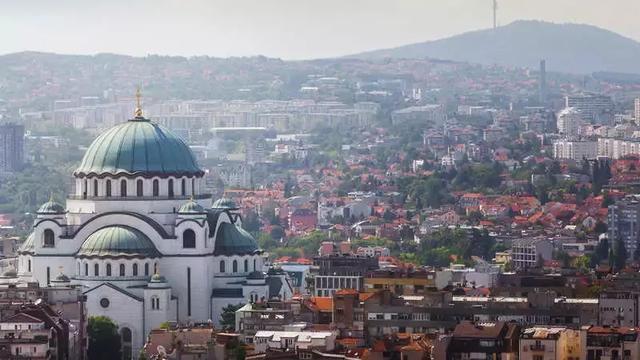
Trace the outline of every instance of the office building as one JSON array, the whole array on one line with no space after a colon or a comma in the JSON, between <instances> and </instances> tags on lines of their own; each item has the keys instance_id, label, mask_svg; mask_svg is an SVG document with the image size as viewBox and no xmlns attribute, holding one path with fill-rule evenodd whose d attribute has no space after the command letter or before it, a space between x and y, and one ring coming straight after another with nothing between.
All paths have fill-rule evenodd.
<instances>
[{"instance_id":1,"label":"office building","mask_svg":"<svg viewBox=\"0 0 640 360\"><path fill-rule=\"evenodd\" d=\"M565 105L567 108L572 107L581 112L585 120L594 121L598 121L605 115L612 112L614 107L613 102L610 96L601 95L597 94L585 93L583 94L565 96Z\"/></svg>"},{"instance_id":2,"label":"office building","mask_svg":"<svg viewBox=\"0 0 640 360\"><path fill-rule=\"evenodd\" d=\"M614 204L608 207L608 236L612 241L620 239L626 248L629 259L635 259L640 239L640 202L634 198L629 197L618 201Z\"/></svg>"},{"instance_id":3,"label":"office building","mask_svg":"<svg viewBox=\"0 0 640 360\"><path fill-rule=\"evenodd\" d=\"M14 172L20 170L22 167L24 159L24 126L15 124L5 124L0 126L0 172Z\"/></svg>"}]
</instances>

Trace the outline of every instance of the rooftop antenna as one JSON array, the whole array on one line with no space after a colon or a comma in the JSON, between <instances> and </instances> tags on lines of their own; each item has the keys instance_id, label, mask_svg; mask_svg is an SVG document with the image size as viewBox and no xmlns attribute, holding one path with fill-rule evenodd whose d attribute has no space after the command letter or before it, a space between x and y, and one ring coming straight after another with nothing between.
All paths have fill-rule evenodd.
<instances>
[{"instance_id":1,"label":"rooftop antenna","mask_svg":"<svg viewBox=\"0 0 640 360\"><path fill-rule=\"evenodd\" d=\"M497 27L497 13L498 5L497 0L493 0L493 28L496 29Z\"/></svg>"}]
</instances>

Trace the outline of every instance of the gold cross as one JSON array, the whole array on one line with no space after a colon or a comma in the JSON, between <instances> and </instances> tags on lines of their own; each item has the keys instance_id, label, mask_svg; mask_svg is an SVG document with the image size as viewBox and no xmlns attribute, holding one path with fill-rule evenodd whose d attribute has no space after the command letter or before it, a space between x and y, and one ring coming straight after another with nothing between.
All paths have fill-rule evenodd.
<instances>
[{"instance_id":1,"label":"gold cross","mask_svg":"<svg viewBox=\"0 0 640 360\"><path fill-rule=\"evenodd\" d=\"M142 109L141 106L141 93L139 85L136 90L136 95L135 93L136 99L136 108L134 114L137 117L142 117L143 115Z\"/></svg>"}]
</instances>

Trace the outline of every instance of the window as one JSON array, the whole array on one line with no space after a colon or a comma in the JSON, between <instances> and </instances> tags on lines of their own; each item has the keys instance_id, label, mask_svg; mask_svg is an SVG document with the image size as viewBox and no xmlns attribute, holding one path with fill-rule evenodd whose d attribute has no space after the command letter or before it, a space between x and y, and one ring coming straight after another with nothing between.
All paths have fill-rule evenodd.
<instances>
[{"instance_id":1,"label":"window","mask_svg":"<svg viewBox=\"0 0 640 360\"><path fill-rule=\"evenodd\" d=\"M181 181L181 194L182 196L186 196L186 180L183 178Z\"/></svg>"},{"instance_id":2,"label":"window","mask_svg":"<svg viewBox=\"0 0 640 360\"><path fill-rule=\"evenodd\" d=\"M122 179L121 182L121 195L122 197L126 197L127 195L127 181L124 179Z\"/></svg>"},{"instance_id":3,"label":"window","mask_svg":"<svg viewBox=\"0 0 640 360\"><path fill-rule=\"evenodd\" d=\"M84 270L85 276L88 276L89 272L89 268L87 263L85 263L84 266Z\"/></svg>"},{"instance_id":4,"label":"window","mask_svg":"<svg viewBox=\"0 0 640 360\"><path fill-rule=\"evenodd\" d=\"M143 181L142 179L138 179L136 183L136 194L138 197L142 197L143 195Z\"/></svg>"},{"instance_id":5,"label":"window","mask_svg":"<svg viewBox=\"0 0 640 360\"><path fill-rule=\"evenodd\" d=\"M244 272L249 272L249 268L248 261L246 258L244 261Z\"/></svg>"},{"instance_id":6,"label":"window","mask_svg":"<svg viewBox=\"0 0 640 360\"><path fill-rule=\"evenodd\" d=\"M169 179L168 184L168 196L170 197L174 197L174 183L173 179Z\"/></svg>"},{"instance_id":7,"label":"window","mask_svg":"<svg viewBox=\"0 0 640 360\"><path fill-rule=\"evenodd\" d=\"M183 248L195 248L196 246L196 240L195 233L192 229L188 229L184 231L183 236Z\"/></svg>"},{"instance_id":8,"label":"window","mask_svg":"<svg viewBox=\"0 0 640 360\"><path fill-rule=\"evenodd\" d=\"M97 178L95 181L94 179L93 186L93 193L96 198L98 195L98 183Z\"/></svg>"},{"instance_id":9,"label":"window","mask_svg":"<svg viewBox=\"0 0 640 360\"><path fill-rule=\"evenodd\" d=\"M82 194L83 199L86 199L87 197L88 187L88 183L86 179L83 181L83 185Z\"/></svg>"},{"instance_id":10,"label":"window","mask_svg":"<svg viewBox=\"0 0 640 360\"><path fill-rule=\"evenodd\" d=\"M233 260L232 267L233 273L237 273L238 269L238 265L237 260Z\"/></svg>"},{"instance_id":11,"label":"window","mask_svg":"<svg viewBox=\"0 0 640 360\"><path fill-rule=\"evenodd\" d=\"M226 261L222 260L221 259L219 267L220 273L222 273L226 272L225 266L225 262Z\"/></svg>"},{"instance_id":12,"label":"window","mask_svg":"<svg viewBox=\"0 0 640 360\"><path fill-rule=\"evenodd\" d=\"M138 276L138 264L134 263L132 267L132 275L134 276Z\"/></svg>"},{"instance_id":13,"label":"window","mask_svg":"<svg viewBox=\"0 0 640 360\"><path fill-rule=\"evenodd\" d=\"M55 245L55 237L54 232L50 229L45 229L43 235L43 247L54 247Z\"/></svg>"},{"instance_id":14,"label":"window","mask_svg":"<svg viewBox=\"0 0 640 360\"><path fill-rule=\"evenodd\" d=\"M145 263L144 268L145 276L149 276L149 264L147 263Z\"/></svg>"},{"instance_id":15,"label":"window","mask_svg":"<svg viewBox=\"0 0 640 360\"><path fill-rule=\"evenodd\" d=\"M111 274L111 264L107 264L106 267L106 276L111 276L112 272Z\"/></svg>"},{"instance_id":16,"label":"window","mask_svg":"<svg viewBox=\"0 0 640 360\"><path fill-rule=\"evenodd\" d=\"M111 190L111 180L107 180L106 183L106 197L110 197L112 195Z\"/></svg>"},{"instance_id":17,"label":"window","mask_svg":"<svg viewBox=\"0 0 640 360\"><path fill-rule=\"evenodd\" d=\"M257 271L256 263L256 259L254 259L253 262L253 271Z\"/></svg>"},{"instance_id":18,"label":"window","mask_svg":"<svg viewBox=\"0 0 640 360\"><path fill-rule=\"evenodd\" d=\"M119 272L120 276L125 276L125 266L124 264L120 264L119 267Z\"/></svg>"},{"instance_id":19,"label":"window","mask_svg":"<svg viewBox=\"0 0 640 360\"><path fill-rule=\"evenodd\" d=\"M159 182L156 178L154 181L153 179L153 196L159 196Z\"/></svg>"},{"instance_id":20,"label":"window","mask_svg":"<svg viewBox=\"0 0 640 360\"><path fill-rule=\"evenodd\" d=\"M31 272L31 261L29 258L28 263L28 272Z\"/></svg>"},{"instance_id":21,"label":"window","mask_svg":"<svg viewBox=\"0 0 640 360\"><path fill-rule=\"evenodd\" d=\"M157 296L153 296L151 299L151 304L152 310L159 310L159 298Z\"/></svg>"},{"instance_id":22,"label":"window","mask_svg":"<svg viewBox=\"0 0 640 360\"><path fill-rule=\"evenodd\" d=\"M106 298L102 298L100 301L100 303L101 307L106 308L108 308L110 304L110 301Z\"/></svg>"},{"instance_id":23,"label":"window","mask_svg":"<svg viewBox=\"0 0 640 360\"><path fill-rule=\"evenodd\" d=\"M94 276L99 276L99 266L96 262L96 264L94 264Z\"/></svg>"},{"instance_id":24,"label":"window","mask_svg":"<svg viewBox=\"0 0 640 360\"><path fill-rule=\"evenodd\" d=\"M191 183L191 187L192 187L191 191L192 195L195 195L195 178L192 178Z\"/></svg>"}]
</instances>

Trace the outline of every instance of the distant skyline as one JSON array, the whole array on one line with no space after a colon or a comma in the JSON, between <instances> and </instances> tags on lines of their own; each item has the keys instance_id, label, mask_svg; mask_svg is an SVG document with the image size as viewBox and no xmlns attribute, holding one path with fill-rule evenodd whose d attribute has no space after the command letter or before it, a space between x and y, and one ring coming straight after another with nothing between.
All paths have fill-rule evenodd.
<instances>
[{"instance_id":1,"label":"distant skyline","mask_svg":"<svg viewBox=\"0 0 640 360\"><path fill-rule=\"evenodd\" d=\"M491 0L214 0L56 0L0 0L0 54L30 50L70 54L114 53L141 56L150 54L190 56L205 55L221 57L262 55L287 59L309 59L341 56L366 51L443 38L468 31L490 28L492 23ZM584 23L604 28L640 41L640 28L637 24L640 2L636 0L499 0L498 25L504 25L520 19L532 19L562 23Z\"/></svg>"}]
</instances>

